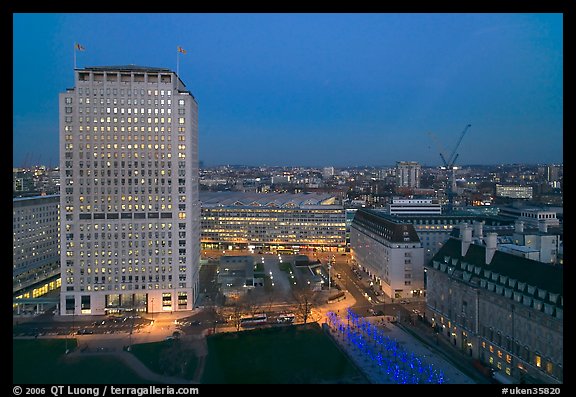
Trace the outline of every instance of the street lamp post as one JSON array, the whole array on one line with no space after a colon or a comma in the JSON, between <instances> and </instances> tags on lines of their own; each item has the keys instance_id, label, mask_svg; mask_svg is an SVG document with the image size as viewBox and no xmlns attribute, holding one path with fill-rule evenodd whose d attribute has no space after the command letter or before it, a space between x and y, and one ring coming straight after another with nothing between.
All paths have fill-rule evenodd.
<instances>
[{"instance_id":1,"label":"street lamp post","mask_svg":"<svg viewBox=\"0 0 576 397\"><path fill-rule=\"evenodd\" d=\"M331 289L331 263L332 262L328 261L328 265L329 281L328 279L329 293Z\"/></svg>"},{"instance_id":2,"label":"street lamp post","mask_svg":"<svg viewBox=\"0 0 576 397\"><path fill-rule=\"evenodd\" d=\"M154 322L154 297L152 297L151 299L151 303L152 319L152 325Z\"/></svg>"}]
</instances>

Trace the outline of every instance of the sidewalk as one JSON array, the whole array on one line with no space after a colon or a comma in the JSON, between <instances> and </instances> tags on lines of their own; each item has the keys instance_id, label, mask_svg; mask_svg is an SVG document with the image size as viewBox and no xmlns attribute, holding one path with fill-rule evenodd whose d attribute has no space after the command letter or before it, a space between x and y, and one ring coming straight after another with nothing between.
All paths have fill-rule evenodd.
<instances>
[{"instance_id":1,"label":"sidewalk","mask_svg":"<svg viewBox=\"0 0 576 397\"><path fill-rule=\"evenodd\" d=\"M442 372L444 376L444 382L451 384L475 384L476 382L447 361L438 353L419 341L399 327L391 323L382 324L379 319L369 319L369 321L377 326L385 335L394 340L405 350L409 353L413 353L421 359L427 365L432 364L434 368ZM393 379L391 375L387 374L384 367L380 367L377 362L371 359L353 343L348 340L345 334L341 333L330 327L330 335L337 344L365 374L371 383L382 384L389 384L396 383Z\"/></svg>"}]
</instances>

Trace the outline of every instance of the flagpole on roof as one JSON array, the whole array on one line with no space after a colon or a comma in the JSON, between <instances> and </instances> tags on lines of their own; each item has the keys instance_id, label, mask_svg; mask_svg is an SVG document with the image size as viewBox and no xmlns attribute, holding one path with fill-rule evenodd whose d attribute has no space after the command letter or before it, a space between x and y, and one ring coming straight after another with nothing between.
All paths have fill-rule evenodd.
<instances>
[{"instance_id":1,"label":"flagpole on roof","mask_svg":"<svg viewBox=\"0 0 576 397\"><path fill-rule=\"evenodd\" d=\"M186 54L186 50L180 46L177 46L177 62L176 73L179 77L179 54L181 53Z\"/></svg>"},{"instance_id":2,"label":"flagpole on roof","mask_svg":"<svg viewBox=\"0 0 576 397\"><path fill-rule=\"evenodd\" d=\"M74 68L75 70L77 66L76 61L76 52L79 51L84 51L85 49L82 45L76 42L74 44L74 52L73 50L74 58Z\"/></svg>"}]
</instances>

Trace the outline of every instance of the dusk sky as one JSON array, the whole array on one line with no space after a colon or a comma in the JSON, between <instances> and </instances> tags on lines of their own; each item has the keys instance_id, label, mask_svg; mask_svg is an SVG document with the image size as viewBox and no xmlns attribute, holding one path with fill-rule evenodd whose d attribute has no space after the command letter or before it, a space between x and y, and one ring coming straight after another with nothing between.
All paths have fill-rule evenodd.
<instances>
[{"instance_id":1,"label":"dusk sky","mask_svg":"<svg viewBox=\"0 0 576 397\"><path fill-rule=\"evenodd\" d=\"M457 164L538 163L563 163L563 14L278 14L14 14L13 21L13 165L58 164L58 94L73 86L73 46L76 41L86 48L77 54L77 67L135 64L176 70L177 46L181 46L188 52L180 55L179 75L199 102L199 156L206 166L222 164L327 166L391 165L398 161L417 161L424 165L440 165L439 144L448 155L467 124L473 124L461 142Z\"/></svg>"}]
</instances>

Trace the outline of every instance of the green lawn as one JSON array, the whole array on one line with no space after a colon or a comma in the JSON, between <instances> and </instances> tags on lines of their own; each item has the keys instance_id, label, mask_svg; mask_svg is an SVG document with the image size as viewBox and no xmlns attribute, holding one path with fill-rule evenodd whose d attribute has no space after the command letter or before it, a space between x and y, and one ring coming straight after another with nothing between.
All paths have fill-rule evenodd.
<instances>
[{"instance_id":1,"label":"green lawn","mask_svg":"<svg viewBox=\"0 0 576 397\"><path fill-rule=\"evenodd\" d=\"M13 383L18 384L126 384L136 383L143 384L147 382L139 377L129 368L116 358L108 356L98 356L66 358L64 354L66 346L65 339L14 339L13 344ZM68 346L71 350L76 347L76 339L68 339Z\"/></svg>"},{"instance_id":2,"label":"green lawn","mask_svg":"<svg viewBox=\"0 0 576 397\"><path fill-rule=\"evenodd\" d=\"M261 273L263 273L265 271L264 266L264 264L260 262L257 262L255 265L255 267L254 272Z\"/></svg>"},{"instance_id":3,"label":"green lawn","mask_svg":"<svg viewBox=\"0 0 576 397\"><path fill-rule=\"evenodd\" d=\"M281 384L346 383L367 383L366 379L357 370L344 354L340 351L316 323L312 324L270 328L239 332L218 334L208 337L208 353L206 365L201 383L236 384Z\"/></svg>"},{"instance_id":4,"label":"green lawn","mask_svg":"<svg viewBox=\"0 0 576 397\"><path fill-rule=\"evenodd\" d=\"M131 350L134 355L151 370L159 374L164 375L183 377L187 379L192 379L197 366L198 360L193 351L180 341L171 340L169 341L153 342L133 345Z\"/></svg>"},{"instance_id":5,"label":"green lawn","mask_svg":"<svg viewBox=\"0 0 576 397\"><path fill-rule=\"evenodd\" d=\"M284 272L290 273L291 270L293 272L291 264L288 262L284 262L279 264L279 269Z\"/></svg>"}]
</instances>

